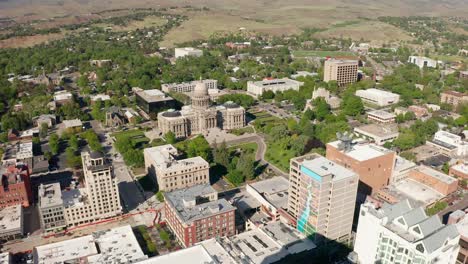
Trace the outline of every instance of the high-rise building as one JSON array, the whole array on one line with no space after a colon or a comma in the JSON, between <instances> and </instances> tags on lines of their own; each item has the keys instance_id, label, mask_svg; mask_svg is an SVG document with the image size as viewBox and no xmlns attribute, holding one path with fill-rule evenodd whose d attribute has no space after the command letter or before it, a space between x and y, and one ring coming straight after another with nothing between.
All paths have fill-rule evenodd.
<instances>
[{"instance_id":1,"label":"high-rise building","mask_svg":"<svg viewBox=\"0 0 468 264\"><path fill-rule=\"evenodd\" d=\"M53 183L51 184L40 185L38 191L38 197L39 203L38 203L41 226L45 231L49 231L66 227L66 223L65 219L61 188L60 187L60 183Z\"/></svg>"},{"instance_id":2,"label":"high-rise building","mask_svg":"<svg viewBox=\"0 0 468 264\"><path fill-rule=\"evenodd\" d=\"M208 184L202 184L187 188L164 193L165 203L165 219L169 226L173 231L179 241L186 247L191 246L201 241L216 237L231 236L235 234L235 208L226 199L218 199L218 193Z\"/></svg>"},{"instance_id":3,"label":"high-rise building","mask_svg":"<svg viewBox=\"0 0 468 264\"><path fill-rule=\"evenodd\" d=\"M394 205L384 204L380 209L371 203L366 203L361 206L358 226L357 229L354 251L350 258L356 263L368 264L375 263L388 264L427 263L454 264L456 260L459 249L459 242L460 236L455 225L443 225L437 215L428 217L425 212L421 207L413 208L410 204L408 200L404 200Z\"/></svg>"},{"instance_id":4,"label":"high-rise building","mask_svg":"<svg viewBox=\"0 0 468 264\"><path fill-rule=\"evenodd\" d=\"M65 213L66 222L68 226L83 224L115 216L121 214L121 208L118 187L118 183L113 172L113 167L104 157L100 152L81 152L84 178L83 182L84 188L72 188L71 190L62 192L62 196Z\"/></svg>"},{"instance_id":5,"label":"high-rise building","mask_svg":"<svg viewBox=\"0 0 468 264\"><path fill-rule=\"evenodd\" d=\"M209 184L209 163L199 156L185 159L179 159L177 149L170 144L144 149L145 166L148 170L148 174L158 185L158 189L164 191L170 191L190 187L199 184Z\"/></svg>"},{"instance_id":6,"label":"high-rise building","mask_svg":"<svg viewBox=\"0 0 468 264\"><path fill-rule=\"evenodd\" d=\"M288 207L288 211L293 217L297 219L297 229L301 232L313 238L316 242L320 242L323 237L330 240L347 241L350 237L356 200L356 196L358 183L358 175L355 173L317 154L312 154L291 159L290 164L290 181Z\"/></svg>"},{"instance_id":7,"label":"high-rise building","mask_svg":"<svg viewBox=\"0 0 468 264\"><path fill-rule=\"evenodd\" d=\"M378 146L374 144L360 143L355 143L338 140L338 141L331 142L326 145L326 157L330 160L335 162L353 171L359 175L359 180L358 193L363 194L358 196L358 199L361 203L365 200L366 195L374 194L381 188L387 186L390 182L396 158L396 152Z\"/></svg>"},{"instance_id":8,"label":"high-rise building","mask_svg":"<svg viewBox=\"0 0 468 264\"><path fill-rule=\"evenodd\" d=\"M324 82L337 81L338 85L342 86L347 84L356 82L358 78L358 60L347 60L329 59L325 61L324 68Z\"/></svg>"}]
</instances>

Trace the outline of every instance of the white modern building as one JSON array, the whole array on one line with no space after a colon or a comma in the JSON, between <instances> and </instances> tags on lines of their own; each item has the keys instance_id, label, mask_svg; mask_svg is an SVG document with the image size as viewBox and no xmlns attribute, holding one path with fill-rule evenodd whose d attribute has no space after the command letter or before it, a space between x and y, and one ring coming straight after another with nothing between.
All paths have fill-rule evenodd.
<instances>
[{"instance_id":1,"label":"white modern building","mask_svg":"<svg viewBox=\"0 0 468 264\"><path fill-rule=\"evenodd\" d=\"M386 106L398 103L400 98L401 97L397 94L386 91L373 88L369 88L371 89L361 90L357 90L355 94L355 95L359 97L365 102L373 104L379 106Z\"/></svg>"},{"instance_id":2,"label":"white modern building","mask_svg":"<svg viewBox=\"0 0 468 264\"><path fill-rule=\"evenodd\" d=\"M118 263L136 263L144 260L148 258L143 252L132 230L131 226L127 225L108 230L95 232L91 235L76 238L36 247L33 250L34 264L65 263L109 264Z\"/></svg>"},{"instance_id":3,"label":"white modern building","mask_svg":"<svg viewBox=\"0 0 468 264\"><path fill-rule=\"evenodd\" d=\"M418 56L409 56L408 61L408 62L416 65L420 68L428 67L433 68L437 67L437 61L426 57Z\"/></svg>"},{"instance_id":4,"label":"white modern building","mask_svg":"<svg viewBox=\"0 0 468 264\"><path fill-rule=\"evenodd\" d=\"M213 89L217 89L218 80L208 79L204 79L206 80L199 80L195 81L178 83L162 84L161 86L161 90L166 93L174 92L183 93L190 93L194 92L196 85L200 83L200 82L204 84L208 90Z\"/></svg>"},{"instance_id":5,"label":"white modern building","mask_svg":"<svg viewBox=\"0 0 468 264\"><path fill-rule=\"evenodd\" d=\"M353 255L352 253L349 259L356 263L369 264L375 263L388 264L427 263L453 264L455 263L459 249L458 243L460 238L457 228L453 225L443 225L437 215L428 217L422 207L414 208L410 205L409 200L405 200L393 205L385 204L379 209L375 207L372 203L366 203L361 206Z\"/></svg>"},{"instance_id":6,"label":"white modern building","mask_svg":"<svg viewBox=\"0 0 468 264\"><path fill-rule=\"evenodd\" d=\"M441 130L436 132L432 140L428 140L426 143L429 145L434 146L440 150L447 155L457 157L468 157L468 142L460 136L446 131Z\"/></svg>"},{"instance_id":7,"label":"white modern building","mask_svg":"<svg viewBox=\"0 0 468 264\"><path fill-rule=\"evenodd\" d=\"M266 91L271 91L275 93L278 92L283 92L289 90L294 90L298 92L299 88L305 83L294 80L287 78L280 79L275 79L252 82L252 81L247 82L247 92L253 96L258 97L262 95Z\"/></svg>"},{"instance_id":8,"label":"white modern building","mask_svg":"<svg viewBox=\"0 0 468 264\"><path fill-rule=\"evenodd\" d=\"M375 110L367 112L367 117L370 121L374 121L378 123L382 123L384 124L391 123L395 122L396 116L395 114L382 110Z\"/></svg>"},{"instance_id":9,"label":"white modern building","mask_svg":"<svg viewBox=\"0 0 468 264\"><path fill-rule=\"evenodd\" d=\"M175 57L176 59L182 57L190 56L199 57L203 55L203 51L202 50L191 47L184 47L182 48L175 48Z\"/></svg>"}]
</instances>

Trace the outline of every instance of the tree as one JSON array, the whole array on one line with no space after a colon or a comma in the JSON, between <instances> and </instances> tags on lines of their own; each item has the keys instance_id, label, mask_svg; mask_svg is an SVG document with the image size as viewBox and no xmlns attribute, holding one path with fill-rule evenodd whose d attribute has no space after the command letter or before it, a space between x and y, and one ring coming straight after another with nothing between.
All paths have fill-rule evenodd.
<instances>
[{"instance_id":1,"label":"tree","mask_svg":"<svg viewBox=\"0 0 468 264\"><path fill-rule=\"evenodd\" d=\"M51 152L53 155L57 155L59 151L59 138L57 134L52 134L49 139L49 145Z\"/></svg>"},{"instance_id":2,"label":"tree","mask_svg":"<svg viewBox=\"0 0 468 264\"><path fill-rule=\"evenodd\" d=\"M78 151L79 147L79 140L77 136L75 135L71 135L68 143L69 143L70 148L74 151Z\"/></svg>"},{"instance_id":3,"label":"tree","mask_svg":"<svg viewBox=\"0 0 468 264\"><path fill-rule=\"evenodd\" d=\"M442 167L442 171L446 174L449 174L449 171L450 167L448 163L446 163L448 162L444 163Z\"/></svg>"},{"instance_id":4,"label":"tree","mask_svg":"<svg viewBox=\"0 0 468 264\"><path fill-rule=\"evenodd\" d=\"M74 151L71 147L69 147L65 150L67 166L71 168L79 167L81 163L81 158L78 154L77 156L75 149Z\"/></svg>"},{"instance_id":5,"label":"tree","mask_svg":"<svg viewBox=\"0 0 468 264\"><path fill-rule=\"evenodd\" d=\"M303 154L307 145L309 141L309 137L304 135L300 135L291 141L290 145L292 150L294 150L296 155L296 156L301 155Z\"/></svg>"},{"instance_id":6,"label":"tree","mask_svg":"<svg viewBox=\"0 0 468 264\"><path fill-rule=\"evenodd\" d=\"M262 99L273 99L275 95L273 91L270 90L266 90L268 91L263 92L262 97Z\"/></svg>"},{"instance_id":7,"label":"tree","mask_svg":"<svg viewBox=\"0 0 468 264\"><path fill-rule=\"evenodd\" d=\"M167 143L171 144L175 144L177 141L175 134L171 131L167 132L164 136L164 137Z\"/></svg>"},{"instance_id":8,"label":"tree","mask_svg":"<svg viewBox=\"0 0 468 264\"><path fill-rule=\"evenodd\" d=\"M232 170L228 173L227 178L233 185L237 186L241 184L245 181L245 177L244 177L243 173L236 169Z\"/></svg>"},{"instance_id":9,"label":"tree","mask_svg":"<svg viewBox=\"0 0 468 264\"><path fill-rule=\"evenodd\" d=\"M82 75L81 75L79 79L77 80L77 84L81 89L85 88L89 85L89 81L87 76L84 74Z\"/></svg>"},{"instance_id":10,"label":"tree","mask_svg":"<svg viewBox=\"0 0 468 264\"><path fill-rule=\"evenodd\" d=\"M271 129L270 133L269 133L272 138L273 141L276 141L281 139L287 136L288 136L288 130L286 126L284 125L277 125Z\"/></svg>"},{"instance_id":11,"label":"tree","mask_svg":"<svg viewBox=\"0 0 468 264\"><path fill-rule=\"evenodd\" d=\"M91 150L96 151L102 151L103 148L100 142L97 134L92 130L88 130L80 135L82 135L82 136L87 142Z\"/></svg>"},{"instance_id":12,"label":"tree","mask_svg":"<svg viewBox=\"0 0 468 264\"><path fill-rule=\"evenodd\" d=\"M313 111L316 118L320 121L324 120L330 113L330 107L326 102L324 98L320 97L313 101L314 109Z\"/></svg>"},{"instance_id":13,"label":"tree","mask_svg":"<svg viewBox=\"0 0 468 264\"><path fill-rule=\"evenodd\" d=\"M211 148L209 144L203 136L198 136L188 142L186 151L188 156L188 157L192 157L201 156L201 157L209 162L211 159Z\"/></svg>"},{"instance_id":14,"label":"tree","mask_svg":"<svg viewBox=\"0 0 468 264\"><path fill-rule=\"evenodd\" d=\"M43 139L47 137L48 131L48 127L47 123L41 123L39 133L40 139L41 137Z\"/></svg>"},{"instance_id":15,"label":"tree","mask_svg":"<svg viewBox=\"0 0 468 264\"><path fill-rule=\"evenodd\" d=\"M351 95L344 98L342 104L342 108L344 113L349 116L356 116L361 114L364 110L364 106L362 102L361 98L358 97L354 95Z\"/></svg>"},{"instance_id":16,"label":"tree","mask_svg":"<svg viewBox=\"0 0 468 264\"><path fill-rule=\"evenodd\" d=\"M243 176L246 180L250 180L254 179L255 175L255 170L254 159L251 154L248 154L243 152L240 157L238 163L238 167Z\"/></svg>"},{"instance_id":17,"label":"tree","mask_svg":"<svg viewBox=\"0 0 468 264\"><path fill-rule=\"evenodd\" d=\"M213 152L213 158L214 162L218 164L224 166L222 167L228 168L229 164L229 153L225 141L223 141L218 147L217 145Z\"/></svg>"}]
</instances>

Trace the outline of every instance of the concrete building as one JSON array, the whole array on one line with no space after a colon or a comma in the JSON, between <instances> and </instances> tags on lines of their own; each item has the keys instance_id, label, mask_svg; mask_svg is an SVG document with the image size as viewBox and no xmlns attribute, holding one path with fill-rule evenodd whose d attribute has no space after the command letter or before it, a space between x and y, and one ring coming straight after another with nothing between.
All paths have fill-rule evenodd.
<instances>
[{"instance_id":1,"label":"concrete building","mask_svg":"<svg viewBox=\"0 0 468 264\"><path fill-rule=\"evenodd\" d=\"M441 103L444 103L452 105L453 107L457 107L460 104L467 103L468 101L468 94L455 91L445 91L441 93Z\"/></svg>"},{"instance_id":2,"label":"concrete building","mask_svg":"<svg viewBox=\"0 0 468 264\"><path fill-rule=\"evenodd\" d=\"M392 113L387 112L382 110L375 110L367 112L367 118L371 121L375 121L375 122L384 124L393 123L395 122L396 115Z\"/></svg>"},{"instance_id":3,"label":"concrete building","mask_svg":"<svg viewBox=\"0 0 468 264\"><path fill-rule=\"evenodd\" d=\"M422 106L412 105L408 107L408 110L414 114L416 118L416 119L420 119L429 115L429 113L428 109Z\"/></svg>"},{"instance_id":4,"label":"concrete building","mask_svg":"<svg viewBox=\"0 0 468 264\"><path fill-rule=\"evenodd\" d=\"M12 165L23 165L27 166L29 170L32 170L33 164L33 146L32 142L18 142L13 145L8 145L3 156L2 164L6 167Z\"/></svg>"},{"instance_id":5,"label":"concrete building","mask_svg":"<svg viewBox=\"0 0 468 264\"><path fill-rule=\"evenodd\" d=\"M112 167L101 153L97 152L81 152L84 178L83 183L84 187L76 189L73 185L71 190L62 192L63 204L65 208L65 218L67 226L71 226L94 222L103 219L118 216L121 212L120 198L116 179Z\"/></svg>"},{"instance_id":6,"label":"concrete building","mask_svg":"<svg viewBox=\"0 0 468 264\"><path fill-rule=\"evenodd\" d=\"M132 90L134 91L137 105L144 111L148 114L151 113L157 113L164 110L175 108L177 102L173 98L168 96L161 91L157 89L148 90L144 90L140 88L133 88Z\"/></svg>"},{"instance_id":7,"label":"concrete building","mask_svg":"<svg viewBox=\"0 0 468 264\"><path fill-rule=\"evenodd\" d=\"M183 246L188 247L204 240L216 237L231 236L235 234L235 208L229 202L224 199L218 199L218 193L208 184L201 184L187 188L164 193L165 201L165 220Z\"/></svg>"},{"instance_id":8,"label":"concrete building","mask_svg":"<svg viewBox=\"0 0 468 264\"><path fill-rule=\"evenodd\" d=\"M391 183L393 184L398 182L409 177L409 172L413 169L417 167L416 163L415 163L397 155L396 157L395 164L391 178Z\"/></svg>"},{"instance_id":9,"label":"concrete building","mask_svg":"<svg viewBox=\"0 0 468 264\"><path fill-rule=\"evenodd\" d=\"M267 91L271 91L275 93L279 92L283 92L289 90L293 90L298 91L299 89L304 83L287 78L283 78L281 79L266 79L262 81L254 81L256 82L251 81L247 82L247 92L252 95L256 97L262 96L263 93Z\"/></svg>"},{"instance_id":10,"label":"concrete building","mask_svg":"<svg viewBox=\"0 0 468 264\"><path fill-rule=\"evenodd\" d=\"M319 89L314 89L311 100L307 100L306 108L312 109L312 101L318 98L324 98L327 104L329 104L331 109L336 109L340 107L341 99L336 96L332 95L329 91L324 88L317 88Z\"/></svg>"},{"instance_id":11,"label":"concrete building","mask_svg":"<svg viewBox=\"0 0 468 264\"><path fill-rule=\"evenodd\" d=\"M256 199L260 204L259 213L268 217L266 218L272 220L268 222L275 221L279 221L282 215L286 213L288 206L288 194L289 184L288 180L283 177L278 176L273 178L268 179L249 184L246 185L246 192ZM248 226L247 229L251 229L253 225L254 226L259 226L267 224L261 221L256 221L258 218L252 217L249 221L252 226Z\"/></svg>"},{"instance_id":12,"label":"concrete building","mask_svg":"<svg viewBox=\"0 0 468 264\"><path fill-rule=\"evenodd\" d=\"M459 78L462 79L468 79L468 71L460 71L460 73Z\"/></svg>"},{"instance_id":13,"label":"concrete building","mask_svg":"<svg viewBox=\"0 0 468 264\"><path fill-rule=\"evenodd\" d=\"M426 144L433 146L437 148L444 154L450 157L464 157L468 156L468 141L460 136L446 131L440 130L434 134L433 140L426 140Z\"/></svg>"},{"instance_id":14,"label":"concrete building","mask_svg":"<svg viewBox=\"0 0 468 264\"><path fill-rule=\"evenodd\" d=\"M1 167L0 198L0 208L9 207L15 205L21 205L24 207L29 207L32 202L32 192L31 187L30 172L27 166L14 163L11 165L5 165Z\"/></svg>"},{"instance_id":15,"label":"concrete building","mask_svg":"<svg viewBox=\"0 0 468 264\"><path fill-rule=\"evenodd\" d=\"M143 252L130 226L126 225L108 230L95 232L93 234L85 236L44 245L33 248L34 264L63 263L76 263L99 264L130 263L137 263L148 258Z\"/></svg>"},{"instance_id":16,"label":"concrete building","mask_svg":"<svg viewBox=\"0 0 468 264\"><path fill-rule=\"evenodd\" d=\"M449 175L455 177L462 180L464 179L468 179L468 164L466 163L459 163L461 164L457 164L449 168Z\"/></svg>"},{"instance_id":17,"label":"concrete building","mask_svg":"<svg viewBox=\"0 0 468 264\"><path fill-rule=\"evenodd\" d=\"M90 66L95 66L99 68L102 67L107 66L111 66L112 64L112 60L108 59L103 59L101 60L90 60Z\"/></svg>"},{"instance_id":18,"label":"concrete building","mask_svg":"<svg viewBox=\"0 0 468 264\"><path fill-rule=\"evenodd\" d=\"M292 79L296 79L302 77L306 78L307 77L313 77L318 76L318 73L314 72L302 71L297 71L296 74L292 74L291 77Z\"/></svg>"},{"instance_id":19,"label":"concrete building","mask_svg":"<svg viewBox=\"0 0 468 264\"><path fill-rule=\"evenodd\" d=\"M3 252L5 253L0 253L0 264L14 264L12 254L8 252Z\"/></svg>"},{"instance_id":20,"label":"concrete building","mask_svg":"<svg viewBox=\"0 0 468 264\"><path fill-rule=\"evenodd\" d=\"M160 146L144 149L145 167L147 168L148 174L158 185L158 189L164 191L171 191L185 188L200 184L209 184L209 163L199 156L185 159L178 159L179 154L176 148L169 144Z\"/></svg>"},{"instance_id":21,"label":"concrete building","mask_svg":"<svg viewBox=\"0 0 468 264\"><path fill-rule=\"evenodd\" d=\"M376 208L372 203L367 203L361 206L354 250L352 257L355 263L380 263L384 264L405 263L439 263L454 264L456 260L459 249L458 243L460 238L457 229L454 225L450 225L444 226L437 215L428 217L422 208L413 208L406 199L394 205L384 204L380 209Z\"/></svg>"},{"instance_id":22,"label":"concrete building","mask_svg":"<svg viewBox=\"0 0 468 264\"><path fill-rule=\"evenodd\" d=\"M218 82L217 80L209 79L205 79L205 80L186 82L179 83L163 84L161 86L161 90L166 93L174 92L183 93L193 93L197 84L201 82L206 86L208 90L213 89L217 89L218 87L217 86Z\"/></svg>"},{"instance_id":23,"label":"concrete building","mask_svg":"<svg viewBox=\"0 0 468 264\"><path fill-rule=\"evenodd\" d=\"M57 106L72 102L73 100L73 95L71 92L65 91L59 91L54 93L54 101Z\"/></svg>"},{"instance_id":24,"label":"concrete building","mask_svg":"<svg viewBox=\"0 0 468 264\"><path fill-rule=\"evenodd\" d=\"M395 165L396 153L387 149L378 146L374 144L360 143L352 144L351 142L339 141L336 141L326 144L326 158L353 171L359 175L359 183L358 192L361 194L358 200L361 202L365 200L365 196L376 192L389 184L393 171Z\"/></svg>"},{"instance_id":25,"label":"concrete building","mask_svg":"<svg viewBox=\"0 0 468 264\"><path fill-rule=\"evenodd\" d=\"M185 47L181 48L175 48L175 59L188 56L199 57L203 55L203 51L202 50L191 47Z\"/></svg>"},{"instance_id":26,"label":"concrete building","mask_svg":"<svg viewBox=\"0 0 468 264\"><path fill-rule=\"evenodd\" d=\"M35 118L33 118L33 121L34 125L40 128L43 123L47 124L48 129L49 128L53 127L56 123L56 116L52 114L43 114L45 115L41 115Z\"/></svg>"},{"instance_id":27,"label":"concrete building","mask_svg":"<svg viewBox=\"0 0 468 264\"><path fill-rule=\"evenodd\" d=\"M97 94L95 95L91 95L90 98L92 104L96 103L98 101L104 102L105 101L110 101L111 99L111 97L109 95L105 94Z\"/></svg>"},{"instance_id":28,"label":"concrete building","mask_svg":"<svg viewBox=\"0 0 468 264\"><path fill-rule=\"evenodd\" d=\"M458 253L456 264L464 264L468 263L468 211L466 208L465 211L459 210L454 211L454 212L449 215L448 224L451 224L456 226L458 231L460 234L460 240L459 244L460 246L459 255Z\"/></svg>"},{"instance_id":29,"label":"concrete building","mask_svg":"<svg viewBox=\"0 0 468 264\"><path fill-rule=\"evenodd\" d=\"M288 257L300 253L313 250L316 248L315 244L298 231L280 222L275 222L259 228L230 237L214 238L204 241L194 246L188 248L175 251L168 254L148 259L137 264L155 264L178 263L203 264L211 263L234 264L268 264L277 262L281 260L287 260Z\"/></svg>"},{"instance_id":30,"label":"concrete building","mask_svg":"<svg viewBox=\"0 0 468 264\"><path fill-rule=\"evenodd\" d=\"M416 65L421 69L425 67L432 68L436 68L438 63L437 62L437 61L426 57L418 56L409 56L408 61L408 62Z\"/></svg>"},{"instance_id":31,"label":"concrete building","mask_svg":"<svg viewBox=\"0 0 468 264\"><path fill-rule=\"evenodd\" d=\"M365 102L382 107L387 106L398 103L400 98L400 95L386 91L378 89L372 88L364 90L356 90L355 95L359 97Z\"/></svg>"},{"instance_id":32,"label":"concrete building","mask_svg":"<svg viewBox=\"0 0 468 264\"><path fill-rule=\"evenodd\" d=\"M0 209L0 241L9 241L14 240L20 238L24 235L24 220L23 209L21 205L18 204Z\"/></svg>"},{"instance_id":33,"label":"concrete building","mask_svg":"<svg viewBox=\"0 0 468 264\"><path fill-rule=\"evenodd\" d=\"M338 85L341 86L352 83L356 82L358 78L358 60L349 60L327 59L324 64L324 79L323 77L324 82L337 81Z\"/></svg>"},{"instance_id":34,"label":"concrete building","mask_svg":"<svg viewBox=\"0 0 468 264\"><path fill-rule=\"evenodd\" d=\"M209 129L217 127L226 130L236 129L244 127L246 123L244 108L232 102L226 102L225 104L217 106L210 106L210 97L208 91L208 89L204 83L199 82L195 88L192 96L191 97L192 104L188 106L184 106L181 111L171 110L158 113L158 126L162 133L165 134L171 130L177 138L184 138L192 135L206 133Z\"/></svg>"},{"instance_id":35,"label":"concrete building","mask_svg":"<svg viewBox=\"0 0 468 264\"><path fill-rule=\"evenodd\" d=\"M360 137L371 141L378 145L382 145L386 142L391 142L399 136L398 127L396 124L369 124L358 127L354 128L354 133Z\"/></svg>"},{"instance_id":36,"label":"concrete building","mask_svg":"<svg viewBox=\"0 0 468 264\"><path fill-rule=\"evenodd\" d=\"M40 184L38 191L38 206L41 225L41 228L46 231L51 231L64 228L67 226L64 213L65 212L63 203L62 194L59 183L53 183L51 184Z\"/></svg>"},{"instance_id":37,"label":"concrete building","mask_svg":"<svg viewBox=\"0 0 468 264\"><path fill-rule=\"evenodd\" d=\"M297 230L303 233L317 242L322 242L323 238L331 240L346 241L350 240L358 183L358 175L334 162L323 157L317 154L312 154L291 159L290 166L288 211L297 221L296 226Z\"/></svg>"}]
</instances>

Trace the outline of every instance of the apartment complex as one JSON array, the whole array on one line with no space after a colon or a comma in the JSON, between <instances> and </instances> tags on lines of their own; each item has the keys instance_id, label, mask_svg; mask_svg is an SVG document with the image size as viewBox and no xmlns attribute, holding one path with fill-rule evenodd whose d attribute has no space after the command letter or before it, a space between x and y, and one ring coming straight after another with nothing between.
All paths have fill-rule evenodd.
<instances>
[{"instance_id":1,"label":"apartment complex","mask_svg":"<svg viewBox=\"0 0 468 264\"><path fill-rule=\"evenodd\" d=\"M358 192L364 196L360 196L358 200L363 201L366 195L372 194L376 192L381 188L387 186L390 182L390 180L395 163L396 153L387 149L378 146L374 144L348 142L339 140L326 144L326 158L353 171L359 175L359 183Z\"/></svg>"},{"instance_id":2,"label":"apartment complex","mask_svg":"<svg viewBox=\"0 0 468 264\"><path fill-rule=\"evenodd\" d=\"M378 89L373 88L362 90L356 90L355 95L359 97L365 102L376 105L382 107L387 106L398 103L400 98L400 95L386 91Z\"/></svg>"},{"instance_id":3,"label":"apartment complex","mask_svg":"<svg viewBox=\"0 0 468 264\"><path fill-rule=\"evenodd\" d=\"M347 84L356 82L358 78L358 60L347 60L329 59L325 61L324 68L324 82L337 81L338 85L342 86Z\"/></svg>"},{"instance_id":4,"label":"apartment complex","mask_svg":"<svg viewBox=\"0 0 468 264\"><path fill-rule=\"evenodd\" d=\"M172 92L185 93L190 93L194 92L195 87L198 83L202 82L207 88L208 90L213 89L217 89L218 80L209 79L205 79L205 80L186 82L180 83L162 84L161 87L162 91L168 93Z\"/></svg>"},{"instance_id":5,"label":"apartment complex","mask_svg":"<svg viewBox=\"0 0 468 264\"><path fill-rule=\"evenodd\" d=\"M256 82L251 81L247 82L247 92L252 95L256 97L262 96L263 93L267 91L271 91L275 93L279 92L283 92L289 90L293 90L298 91L303 82L301 82L287 78L283 78L281 79L267 79L260 81L254 81Z\"/></svg>"},{"instance_id":6,"label":"apartment complex","mask_svg":"<svg viewBox=\"0 0 468 264\"><path fill-rule=\"evenodd\" d=\"M104 157L100 152L81 152L84 178L83 182L84 187L80 188L76 188L72 186L71 190L61 192L64 209L65 220L68 226L78 225L116 216L121 214L120 196L118 191L117 180L114 175L112 166Z\"/></svg>"},{"instance_id":7,"label":"apartment complex","mask_svg":"<svg viewBox=\"0 0 468 264\"><path fill-rule=\"evenodd\" d=\"M161 91L157 89L148 90L144 90L140 88L132 88L136 96L136 102L139 107L148 114L151 113L155 113L159 112L163 110L170 109L174 108L176 106L176 102L173 98L168 96Z\"/></svg>"},{"instance_id":8,"label":"apartment complex","mask_svg":"<svg viewBox=\"0 0 468 264\"><path fill-rule=\"evenodd\" d=\"M290 164L290 181L288 207L288 211L297 221L296 229L312 238L317 242L321 241L323 237L332 240L347 241L350 237L356 199L358 183L358 175L355 173L317 154L312 154L291 159Z\"/></svg>"},{"instance_id":9,"label":"apartment complex","mask_svg":"<svg viewBox=\"0 0 468 264\"><path fill-rule=\"evenodd\" d=\"M459 92L457 91L445 91L441 93L441 103L444 103L449 104L455 107L457 107L459 104L466 103L468 102L468 94Z\"/></svg>"},{"instance_id":10,"label":"apartment complex","mask_svg":"<svg viewBox=\"0 0 468 264\"><path fill-rule=\"evenodd\" d=\"M394 140L399 136L398 127L396 124L369 124L358 127L354 128L354 133L363 138L370 140L379 146L385 144L385 142L389 142Z\"/></svg>"},{"instance_id":11,"label":"apartment complex","mask_svg":"<svg viewBox=\"0 0 468 264\"><path fill-rule=\"evenodd\" d=\"M164 193L165 201L165 219L169 226L173 231L179 241L186 247L191 246L201 241L216 237L231 236L235 234L235 208L226 199L218 199L218 193L208 184L201 184L170 192Z\"/></svg>"},{"instance_id":12,"label":"apartment complex","mask_svg":"<svg viewBox=\"0 0 468 264\"><path fill-rule=\"evenodd\" d=\"M199 156L185 159L179 159L179 154L176 148L169 144L160 146L144 149L145 166L153 181L157 183L159 190L166 191L171 191L185 188L200 184L209 184L209 163Z\"/></svg>"},{"instance_id":13,"label":"apartment complex","mask_svg":"<svg viewBox=\"0 0 468 264\"><path fill-rule=\"evenodd\" d=\"M0 187L0 208L3 208L15 205L21 205L27 208L32 202L32 192L30 178L30 173L28 167L24 165L13 163L14 164L2 166L0 174L1 178Z\"/></svg>"},{"instance_id":14,"label":"apartment complex","mask_svg":"<svg viewBox=\"0 0 468 264\"><path fill-rule=\"evenodd\" d=\"M455 225L443 225L437 215L428 217L421 207L413 208L407 200L405 200L393 205L385 204L380 208L376 208L372 203L367 203L361 206L359 221L357 229L356 238L354 249L353 259L355 263L380 263L384 264L423 263L435 263L454 264L456 260L459 249L459 242L460 236Z\"/></svg>"},{"instance_id":15,"label":"apartment complex","mask_svg":"<svg viewBox=\"0 0 468 264\"><path fill-rule=\"evenodd\" d=\"M211 128L218 128L226 130L242 128L246 123L244 108L231 101L226 102L222 105L215 106L211 106L210 96L207 88L205 84L201 82L198 82L191 96L191 105L185 106L180 111L172 110L172 109L158 114L158 126L163 134L172 131L176 137L181 138L188 137L195 134L207 133Z\"/></svg>"},{"instance_id":16,"label":"apartment complex","mask_svg":"<svg viewBox=\"0 0 468 264\"><path fill-rule=\"evenodd\" d=\"M188 56L199 57L203 55L203 51L202 50L191 47L185 47L181 48L175 48L175 59Z\"/></svg>"},{"instance_id":17,"label":"apartment complex","mask_svg":"<svg viewBox=\"0 0 468 264\"><path fill-rule=\"evenodd\" d=\"M46 231L50 231L63 228L67 226L64 213L65 213L61 189L59 183L53 183L51 184L40 184L38 191L38 204L40 220L41 224L41 228Z\"/></svg>"},{"instance_id":18,"label":"apartment complex","mask_svg":"<svg viewBox=\"0 0 468 264\"><path fill-rule=\"evenodd\" d=\"M394 123L395 121L396 115L392 113L387 112L382 110L375 110L367 112L367 118L371 121L384 124L390 123Z\"/></svg>"}]
</instances>

